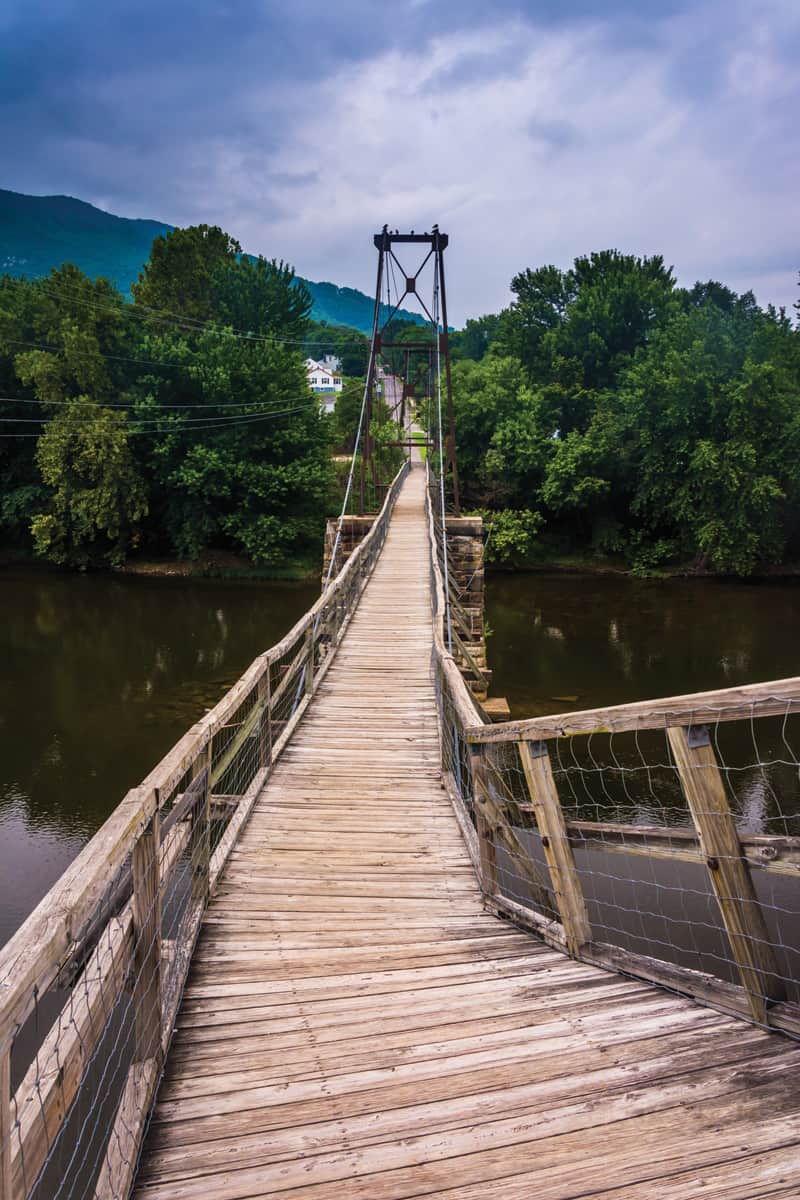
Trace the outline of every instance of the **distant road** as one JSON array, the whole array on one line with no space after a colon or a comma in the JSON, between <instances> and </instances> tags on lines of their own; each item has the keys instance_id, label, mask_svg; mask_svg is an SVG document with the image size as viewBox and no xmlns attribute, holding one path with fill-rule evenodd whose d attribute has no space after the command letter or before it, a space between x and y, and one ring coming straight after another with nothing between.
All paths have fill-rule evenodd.
<instances>
[{"instance_id":1,"label":"distant road","mask_svg":"<svg viewBox=\"0 0 800 1200\"><path fill-rule=\"evenodd\" d=\"M384 388L384 400L394 421L399 422L403 388L403 383L401 379L393 375L386 375L383 380ZM411 423L407 407L404 432L406 437L410 438Z\"/></svg>"}]
</instances>

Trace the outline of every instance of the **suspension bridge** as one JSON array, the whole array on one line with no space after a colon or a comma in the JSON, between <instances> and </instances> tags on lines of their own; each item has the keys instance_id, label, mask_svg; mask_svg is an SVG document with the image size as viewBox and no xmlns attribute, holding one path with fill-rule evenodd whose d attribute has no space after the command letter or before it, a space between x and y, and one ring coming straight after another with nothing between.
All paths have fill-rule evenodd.
<instances>
[{"instance_id":1,"label":"suspension bridge","mask_svg":"<svg viewBox=\"0 0 800 1200\"><path fill-rule=\"evenodd\" d=\"M7 1200L83 1197L168 1200L483 1198L650 1200L795 1197L800 1193L800 944L797 931L800 838L789 831L748 833L730 803L735 744L749 743L747 766L787 786L774 802L788 813L798 778L792 724L800 712L800 679L521 721L489 723L470 685L469 615L451 569L444 485L448 470L441 361L436 369L439 478L413 447L363 537L347 556L336 542L321 597L279 644L266 651L122 803L0 954L0 1198ZM609 798L640 780L669 796L660 825L585 820L575 790ZM778 730L780 753L768 762L761 730Z\"/></svg>"}]
</instances>

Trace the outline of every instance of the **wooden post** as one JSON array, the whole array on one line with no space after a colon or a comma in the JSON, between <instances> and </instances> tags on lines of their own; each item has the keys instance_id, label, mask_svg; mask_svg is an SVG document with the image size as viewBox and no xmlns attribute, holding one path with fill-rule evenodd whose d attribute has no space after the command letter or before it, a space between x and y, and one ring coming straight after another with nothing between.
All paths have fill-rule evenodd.
<instances>
[{"instance_id":1,"label":"wooden post","mask_svg":"<svg viewBox=\"0 0 800 1200\"><path fill-rule=\"evenodd\" d=\"M312 695L314 688L314 671L315 643L314 624L312 623L309 627L306 634L306 661L305 684L304 690L307 695Z\"/></svg>"},{"instance_id":2,"label":"wooden post","mask_svg":"<svg viewBox=\"0 0 800 1200\"><path fill-rule=\"evenodd\" d=\"M190 856L192 868L192 903L204 905L208 898L210 887L210 868L211 768L213 739L209 738L207 746L197 757L191 787L198 789L198 796L195 802L192 820L192 835L190 845Z\"/></svg>"},{"instance_id":3,"label":"wooden post","mask_svg":"<svg viewBox=\"0 0 800 1200\"><path fill-rule=\"evenodd\" d=\"M10 1065L11 1045L0 1052L0 1200L12 1200L12 1150L11 1137L12 1131L11 1108Z\"/></svg>"},{"instance_id":4,"label":"wooden post","mask_svg":"<svg viewBox=\"0 0 800 1200\"><path fill-rule=\"evenodd\" d=\"M494 896L498 889L496 855L496 849L493 824L488 820L484 807L484 799L486 792L486 767L483 746L470 753L470 761L473 784L473 800L480 857L481 886L484 894L490 897Z\"/></svg>"},{"instance_id":5,"label":"wooden post","mask_svg":"<svg viewBox=\"0 0 800 1200\"><path fill-rule=\"evenodd\" d=\"M157 808L148 826L135 843L132 854L134 929L134 983L133 998L136 1034L135 1060L141 1063L160 1054L161 1042L161 956L160 817Z\"/></svg>"},{"instance_id":6,"label":"wooden post","mask_svg":"<svg viewBox=\"0 0 800 1200\"><path fill-rule=\"evenodd\" d=\"M257 696L257 702L261 708L258 727L259 755L259 767L264 768L270 766L272 762L272 732L271 709L271 664L267 662L265 670L258 683Z\"/></svg>"},{"instance_id":7,"label":"wooden post","mask_svg":"<svg viewBox=\"0 0 800 1200\"><path fill-rule=\"evenodd\" d=\"M667 734L686 799L688 803L733 955L755 1020L761 1023L768 1023L767 1002L783 999L785 995L762 912L742 849L707 727L669 727Z\"/></svg>"},{"instance_id":8,"label":"wooden post","mask_svg":"<svg viewBox=\"0 0 800 1200\"><path fill-rule=\"evenodd\" d=\"M340 614L340 592L337 588L333 598L333 607L330 631L330 645L332 650L338 645L341 615Z\"/></svg>"},{"instance_id":9,"label":"wooden post","mask_svg":"<svg viewBox=\"0 0 800 1200\"><path fill-rule=\"evenodd\" d=\"M567 831L547 748L545 743L521 741L518 746L536 821L549 869L558 909L566 938L568 951L575 958L580 957L580 948L591 940L591 928L583 896L582 889Z\"/></svg>"}]
</instances>

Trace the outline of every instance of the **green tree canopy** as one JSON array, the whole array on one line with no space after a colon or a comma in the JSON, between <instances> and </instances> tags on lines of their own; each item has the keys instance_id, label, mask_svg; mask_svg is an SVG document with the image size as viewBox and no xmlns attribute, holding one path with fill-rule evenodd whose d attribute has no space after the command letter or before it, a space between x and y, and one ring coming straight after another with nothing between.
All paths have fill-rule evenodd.
<instances>
[{"instance_id":1,"label":"green tree canopy","mask_svg":"<svg viewBox=\"0 0 800 1200\"><path fill-rule=\"evenodd\" d=\"M31 528L37 551L55 563L76 567L123 563L129 546L138 540L138 525L147 513L146 490L129 445L126 416L98 405L87 397L77 397L66 403L48 423L37 445L36 458L44 482L51 491L45 508L33 516Z\"/></svg>"},{"instance_id":2,"label":"green tree canopy","mask_svg":"<svg viewBox=\"0 0 800 1200\"><path fill-rule=\"evenodd\" d=\"M137 305L156 313L176 315L197 322L208 322L214 318L214 281L218 269L226 264L235 263L242 252L239 243L219 227L202 225L176 229L154 240L150 257L131 290Z\"/></svg>"}]
</instances>

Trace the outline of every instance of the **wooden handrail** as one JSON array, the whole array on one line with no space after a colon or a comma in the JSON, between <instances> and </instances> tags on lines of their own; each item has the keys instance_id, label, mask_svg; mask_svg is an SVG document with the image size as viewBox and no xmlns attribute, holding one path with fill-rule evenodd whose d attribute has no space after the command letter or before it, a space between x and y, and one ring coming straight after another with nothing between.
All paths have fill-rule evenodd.
<instances>
[{"instance_id":1,"label":"wooden handrail","mask_svg":"<svg viewBox=\"0 0 800 1200\"><path fill-rule=\"evenodd\" d=\"M494 743L543 740L580 735L665 729L671 726L690 726L709 725L754 717L781 716L800 709L800 675L782 680L612 706L493 724L488 726L476 724L464 729L464 735L470 743Z\"/></svg>"},{"instance_id":2,"label":"wooden handrail","mask_svg":"<svg viewBox=\"0 0 800 1200\"><path fill-rule=\"evenodd\" d=\"M461 725L471 728L484 719L464 681L454 657L449 651L446 644L444 623L446 610L444 581L439 562L437 549L438 545L430 496L430 467L426 461L426 509L428 521L430 564L434 579L433 599L434 603L434 654L440 665L448 688L448 694L456 709Z\"/></svg>"},{"instance_id":3,"label":"wooden handrail","mask_svg":"<svg viewBox=\"0 0 800 1200\"><path fill-rule=\"evenodd\" d=\"M17 1110L24 1115L17 1146L9 1145L9 1058L14 1039L40 997L57 982L62 987L68 963L85 993L87 1020L96 1036L94 1011L111 1012L133 966L139 1005L152 1003L152 1012L136 1011L136 1050L118 1112L124 1136L115 1129L101 1173L112 1190L123 1191L159 1074L162 1049L169 1038L182 985L190 954L208 896L262 786L324 676L384 540L391 511L408 467L406 462L394 478L371 529L313 605L282 640L257 657L218 703L188 730L135 789L126 796L0 952L0 1192L4 1198L13 1178L14 1196L24 1197L33 1181L27 1174L55 1138L80 1085L93 1044L87 1033L64 1051L63 1072L39 1082L29 1070L16 1092ZM252 738L255 750L250 787L225 810L230 819L224 836L212 856L210 844L213 781L220 778ZM161 943L159 910L167 879L186 850L192 855L192 896L183 922L185 944ZM299 663L305 671L303 695L273 741L272 716L282 692L271 687L270 668L302 641ZM233 725L237 730L222 746L214 764L214 737ZM60 1015L44 1043L64 1038ZM178 796L176 790L187 775L195 782ZM162 808L166 814L162 841L158 823ZM255 697L244 719L236 715ZM126 1137L132 1144L120 1155ZM171 980L163 973L172 964Z\"/></svg>"},{"instance_id":4,"label":"wooden handrail","mask_svg":"<svg viewBox=\"0 0 800 1200\"><path fill-rule=\"evenodd\" d=\"M750 874L753 867L800 878L800 838L738 833L706 727L724 722L800 712L800 676L778 681L496 724L469 717L474 707L470 691L444 643L444 592L440 551L428 496L428 523L434 591L434 652L447 705L441 707L442 746L453 745L458 767L443 763L443 775L489 909L529 928L551 945L585 962L627 972L696 997L703 1003L800 1035L800 1006L786 1001L761 905ZM573 849L636 854L695 863L709 873L709 892L715 895L731 956L741 981L739 985L674 964L593 940L591 923L582 892L582 872L573 855ZM565 819L546 744L550 739L659 729L667 733L694 829L621 825ZM514 816L528 813L535 820L553 891L536 879L526 903L503 894L496 851L501 848L511 855L515 871L524 877L534 860L514 829ZM513 795L498 764L490 768L503 793L496 801L486 783L492 747L509 747L519 756L529 796L528 804ZM560 920L549 919L554 907ZM462 766L467 775L455 778Z\"/></svg>"}]
</instances>

